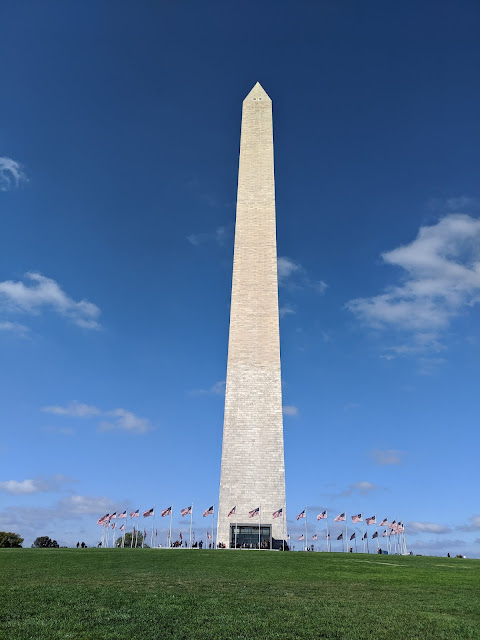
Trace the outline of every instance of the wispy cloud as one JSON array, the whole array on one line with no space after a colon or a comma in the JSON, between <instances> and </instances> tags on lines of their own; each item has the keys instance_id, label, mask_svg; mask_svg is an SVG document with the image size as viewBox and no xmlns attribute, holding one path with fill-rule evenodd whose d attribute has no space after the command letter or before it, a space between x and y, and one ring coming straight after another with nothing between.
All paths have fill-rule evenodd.
<instances>
[{"instance_id":1,"label":"wispy cloud","mask_svg":"<svg viewBox=\"0 0 480 640\"><path fill-rule=\"evenodd\" d=\"M223 247L227 244L232 231L232 225L221 225L210 231L189 234L186 238L189 243L195 247L199 247L204 244L211 242L215 242L218 246Z\"/></svg>"},{"instance_id":2,"label":"wispy cloud","mask_svg":"<svg viewBox=\"0 0 480 640\"><path fill-rule=\"evenodd\" d=\"M345 307L358 317L365 325L380 330L389 328L406 332L412 336L411 343L397 349L397 353L417 353L428 350L438 350L442 348L438 341L439 334L447 328L454 317L480 301L480 220L464 214L449 214L434 225L421 227L415 241L380 255L385 264L400 267L403 271L403 282L386 288L384 292L376 296L352 299Z\"/></svg>"},{"instance_id":3,"label":"wispy cloud","mask_svg":"<svg viewBox=\"0 0 480 640\"><path fill-rule=\"evenodd\" d=\"M467 524L463 525L459 525L456 529L467 532L476 531L480 530L480 515L475 515L470 518L470 522Z\"/></svg>"},{"instance_id":4,"label":"wispy cloud","mask_svg":"<svg viewBox=\"0 0 480 640\"><path fill-rule=\"evenodd\" d=\"M283 408L283 414L287 416L297 416L298 414L298 407L291 405L284 405Z\"/></svg>"},{"instance_id":5,"label":"wispy cloud","mask_svg":"<svg viewBox=\"0 0 480 640\"><path fill-rule=\"evenodd\" d=\"M398 465L402 464L405 453L404 451L396 449L375 449L370 452L371 456L376 463L380 465Z\"/></svg>"},{"instance_id":6,"label":"wispy cloud","mask_svg":"<svg viewBox=\"0 0 480 640\"><path fill-rule=\"evenodd\" d=\"M359 481L348 487L342 494L343 495L347 496L352 494L357 493L361 495L367 495L373 491L380 489L378 486L368 481Z\"/></svg>"},{"instance_id":7,"label":"wispy cloud","mask_svg":"<svg viewBox=\"0 0 480 640\"><path fill-rule=\"evenodd\" d=\"M28 333L30 329L26 326L22 324L15 322L8 321L0 322L0 331L8 331L22 335Z\"/></svg>"},{"instance_id":8,"label":"wispy cloud","mask_svg":"<svg viewBox=\"0 0 480 640\"><path fill-rule=\"evenodd\" d=\"M61 474L48 477L39 476L32 479L27 479L19 481L15 480L9 480L0 482L0 490L4 491L10 494L17 495L22 495L59 490L64 486L73 482L74 481L70 478Z\"/></svg>"},{"instance_id":9,"label":"wispy cloud","mask_svg":"<svg viewBox=\"0 0 480 640\"><path fill-rule=\"evenodd\" d=\"M405 525L407 534L428 533L443 534L452 532L448 526L431 522L423 522L413 521L409 522Z\"/></svg>"},{"instance_id":10,"label":"wispy cloud","mask_svg":"<svg viewBox=\"0 0 480 640\"><path fill-rule=\"evenodd\" d=\"M296 312L292 305L291 305L287 303L287 304L282 305L279 309L279 313L280 317L283 317L287 315L291 315L296 314Z\"/></svg>"},{"instance_id":11,"label":"wispy cloud","mask_svg":"<svg viewBox=\"0 0 480 640\"><path fill-rule=\"evenodd\" d=\"M75 401L66 406L60 406L56 405L43 407L40 409L44 412L56 415L85 418L96 416L108 419L99 422L98 429L101 431L123 431L140 434L145 433L151 430L152 426L149 420L138 416L134 413L123 408L118 408L111 410L103 410L95 406L81 403Z\"/></svg>"},{"instance_id":12,"label":"wispy cloud","mask_svg":"<svg viewBox=\"0 0 480 640\"><path fill-rule=\"evenodd\" d=\"M195 389L190 391L190 395L196 396L205 395L223 395L225 392L226 380L218 381L211 386L207 388L201 388Z\"/></svg>"},{"instance_id":13,"label":"wispy cloud","mask_svg":"<svg viewBox=\"0 0 480 640\"><path fill-rule=\"evenodd\" d=\"M6 280L0 283L0 309L7 312L20 312L32 314L37 314L46 309L51 309L60 315L69 319L77 326L88 329L100 329L98 318L101 310L94 304L86 300L76 301L65 293L57 282L38 273L32 272L25 275L27 282Z\"/></svg>"},{"instance_id":14,"label":"wispy cloud","mask_svg":"<svg viewBox=\"0 0 480 640\"><path fill-rule=\"evenodd\" d=\"M19 186L23 182L27 182L28 180L24 172L21 164L11 158L5 157L0 157L0 191L8 191Z\"/></svg>"},{"instance_id":15,"label":"wispy cloud","mask_svg":"<svg viewBox=\"0 0 480 640\"><path fill-rule=\"evenodd\" d=\"M480 199L472 196L461 195L459 196L444 198L433 198L429 201L428 206L429 209L436 212L444 212L446 211L454 213L463 212L478 208L480 205Z\"/></svg>"}]
</instances>

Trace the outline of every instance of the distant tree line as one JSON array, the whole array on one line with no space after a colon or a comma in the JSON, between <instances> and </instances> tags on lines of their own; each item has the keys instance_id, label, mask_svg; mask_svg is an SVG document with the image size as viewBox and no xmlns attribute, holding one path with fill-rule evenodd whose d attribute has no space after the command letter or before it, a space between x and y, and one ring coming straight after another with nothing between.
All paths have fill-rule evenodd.
<instances>
[{"instance_id":1,"label":"distant tree line","mask_svg":"<svg viewBox=\"0 0 480 640\"><path fill-rule=\"evenodd\" d=\"M21 548L23 543L24 539L17 534L12 532L8 532L0 531L0 548Z\"/></svg>"}]
</instances>

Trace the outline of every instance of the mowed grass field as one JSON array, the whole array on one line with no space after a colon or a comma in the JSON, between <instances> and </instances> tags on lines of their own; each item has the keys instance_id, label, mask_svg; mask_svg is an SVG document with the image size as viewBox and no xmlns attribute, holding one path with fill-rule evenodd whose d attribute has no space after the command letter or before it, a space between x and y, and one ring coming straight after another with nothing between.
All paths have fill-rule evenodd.
<instances>
[{"instance_id":1,"label":"mowed grass field","mask_svg":"<svg viewBox=\"0 0 480 640\"><path fill-rule=\"evenodd\" d=\"M480 638L480 561L425 557L405 557L352 554L251 551L78 549L58 550L0 550L0 640L89 639L135 640L164 639L320 639L377 640L406 639L439 640Z\"/></svg>"}]
</instances>

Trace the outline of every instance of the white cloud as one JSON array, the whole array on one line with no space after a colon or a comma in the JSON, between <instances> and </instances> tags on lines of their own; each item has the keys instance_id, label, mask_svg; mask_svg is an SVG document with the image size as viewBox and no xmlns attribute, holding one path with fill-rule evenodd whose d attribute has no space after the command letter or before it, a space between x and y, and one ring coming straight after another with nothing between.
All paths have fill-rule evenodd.
<instances>
[{"instance_id":1,"label":"white cloud","mask_svg":"<svg viewBox=\"0 0 480 640\"><path fill-rule=\"evenodd\" d=\"M215 383L209 388L203 388L195 389L190 392L190 395L211 395L209 394L218 395L223 395L225 392L226 381L222 380Z\"/></svg>"},{"instance_id":2,"label":"white cloud","mask_svg":"<svg viewBox=\"0 0 480 640\"><path fill-rule=\"evenodd\" d=\"M456 528L459 530L465 531L467 532L480 530L480 515L475 515L470 518L470 523L466 525L461 525Z\"/></svg>"},{"instance_id":3,"label":"white cloud","mask_svg":"<svg viewBox=\"0 0 480 640\"><path fill-rule=\"evenodd\" d=\"M292 314L296 314L296 312L294 308L289 304L283 304L279 309L279 313L280 317L284 317L284 316Z\"/></svg>"},{"instance_id":4,"label":"white cloud","mask_svg":"<svg viewBox=\"0 0 480 640\"><path fill-rule=\"evenodd\" d=\"M70 484L72 480L66 476L60 475L56 475L49 477L40 476L33 479L26 479L21 481L11 480L0 482L0 489L8 493L16 495L34 494L35 493L59 490L61 488L66 484Z\"/></svg>"},{"instance_id":5,"label":"white cloud","mask_svg":"<svg viewBox=\"0 0 480 640\"><path fill-rule=\"evenodd\" d=\"M400 284L390 286L381 294L367 298L357 298L347 303L346 307L368 326L378 329L392 328L414 333L413 351L419 351L432 348L438 350L437 334L448 327L452 319L469 306L473 306L480 301L480 220L464 214L449 214L433 226L421 227L415 240L408 244L382 254L383 263L399 267L403 270L404 281Z\"/></svg>"},{"instance_id":6,"label":"white cloud","mask_svg":"<svg viewBox=\"0 0 480 640\"><path fill-rule=\"evenodd\" d=\"M284 405L283 408L283 414L289 416L297 416L298 414L298 407L291 405Z\"/></svg>"},{"instance_id":7,"label":"white cloud","mask_svg":"<svg viewBox=\"0 0 480 640\"><path fill-rule=\"evenodd\" d=\"M136 433L145 433L152 428L148 419L142 418L127 410L119 408L104 414L114 417L115 421L102 421L99 425L99 431L116 430L121 430Z\"/></svg>"},{"instance_id":8,"label":"white cloud","mask_svg":"<svg viewBox=\"0 0 480 640\"><path fill-rule=\"evenodd\" d=\"M105 431L115 430L135 433L145 433L153 428L148 419L139 417L134 413L123 408L118 408L106 411L94 406L81 403L74 401L65 407L56 405L42 407L41 411L57 415L76 417L85 417L100 416L106 418L113 418L113 420L104 420L99 423L99 431Z\"/></svg>"},{"instance_id":9,"label":"white cloud","mask_svg":"<svg viewBox=\"0 0 480 640\"><path fill-rule=\"evenodd\" d=\"M213 241L217 243L220 247L224 247L227 243L232 227L228 225L226 226L220 226L211 231L195 233L189 234L186 238L189 243L197 247L205 243Z\"/></svg>"},{"instance_id":10,"label":"white cloud","mask_svg":"<svg viewBox=\"0 0 480 640\"><path fill-rule=\"evenodd\" d=\"M100 309L94 304L86 300L75 301L64 292L57 282L38 273L28 273L24 276L31 283L25 284L20 281L6 281L0 282L0 307L7 311L28 313L35 314L40 313L43 308L51 308L62 316L70 319L75 325L88 329L96 329L101 328L97 319L100 314Z\"/></svg>"},{"instance_id":11,"label":"white cloud","mask_svg":"<svg viewBox=\"0 0 480 640\"><path fill-rule=\"evenodd\" d=\"M417 533L430 533L441 534L448 533L451 531L449 527L440 524L429 522L421 522L413 521L406 524L405 527L407 535Z\"/></svg>"},{"instance_id":12,"label":"white cloud","mask_svg":"<svg viewBox=\"0 0 480 640\"><path fill-rule=\"evenodd\" d=\"M368 481L359 481L349 486L346 490L343 491L338 495L343 496L348 496L357 493L361 495L367 495L371 492L379 489L380 487Z\"/></svg>"},{"instance_id":13,"label":"white cloud","mask_svg":"<svg viewBox=\"0 0 480 640\"><path fill-rule=\"evenodd\" d=\"M292 259L285 257L278 257L277 264L278 278L279 284L284 284L285 280L289 278L292 274L302 272L303 268L299 264L295 263Z\"/></svg>"},{"instance_id":14,"label":"white cloud","mask_svg":"<svg viewBox=\"0 0 480 640\"><path fill-rule=\"evenodd\" d=\"M73 495L62 499L59 504L60 509L72 514L78 514L80 515L89 514L93 515L106 513L115 508L112 502L107 497L98 497L77 495Z\"/></svg>"},{"instance_id":15,"label":"white cloud","mask_svg":"<svg viewBox=\"0 0 480 640\"><path fill-rule=\"evenodd\" d=\"M4 321L0 323L0 331L9 331L14 332L19 334L23 334L27 333L30 329L26 326L16 322Z\"/></svg>"},{"instance_id":16,"label":"white cloud","mask_svg":"<svg viewBox=\"0 0 480 640\"><path fill-rule=\"evenodd\" d=\"M7 157L0 157L0 191L7 191L19 186L21 182L27 182L28 180L20 164L16 161Z\"/></svg>"},{"instance_id":17,"label":"white cloud","mask_svg":"<svg viewBox=\"0 0 480 640\"><path fill-rule=\"evenodd\" d=\"M388 449L384 450L376 449L371 451L371 455L377 464L382 465L398 465L402 464L405 453L404 451L395 449Z\"/></svg>"},{"instance_id":18,"label":"white cloud","mask_svg":"<svg viewBox=\"0 0 480 640\"><path fill-rule=\"evenodd\" d=\"M97 415L101 415L103 412L97 407L74 401L65 407L59 406L47 406L40 408L44 412L51 413L57 415L63 415L77 417L83 417Z\"/></svg>"}]
</instances>

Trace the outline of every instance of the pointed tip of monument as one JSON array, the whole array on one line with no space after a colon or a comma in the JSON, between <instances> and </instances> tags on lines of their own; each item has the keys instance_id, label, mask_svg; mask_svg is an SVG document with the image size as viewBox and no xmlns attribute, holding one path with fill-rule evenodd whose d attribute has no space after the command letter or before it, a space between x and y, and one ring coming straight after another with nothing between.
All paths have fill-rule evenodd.
<instances>
[{"instance_id":1,"label":"pointed tip of monument","mask_svg":"<svg viewBox=\"0 0 480 640\"><path fill-rule=\"evenodd\" d=\"M270 100L270 98L266 92L263 88L261 84L257 81L256 83L249 93L246 97L245 100L251 98L261 98Z\"/></svg>"}]
</instances>

